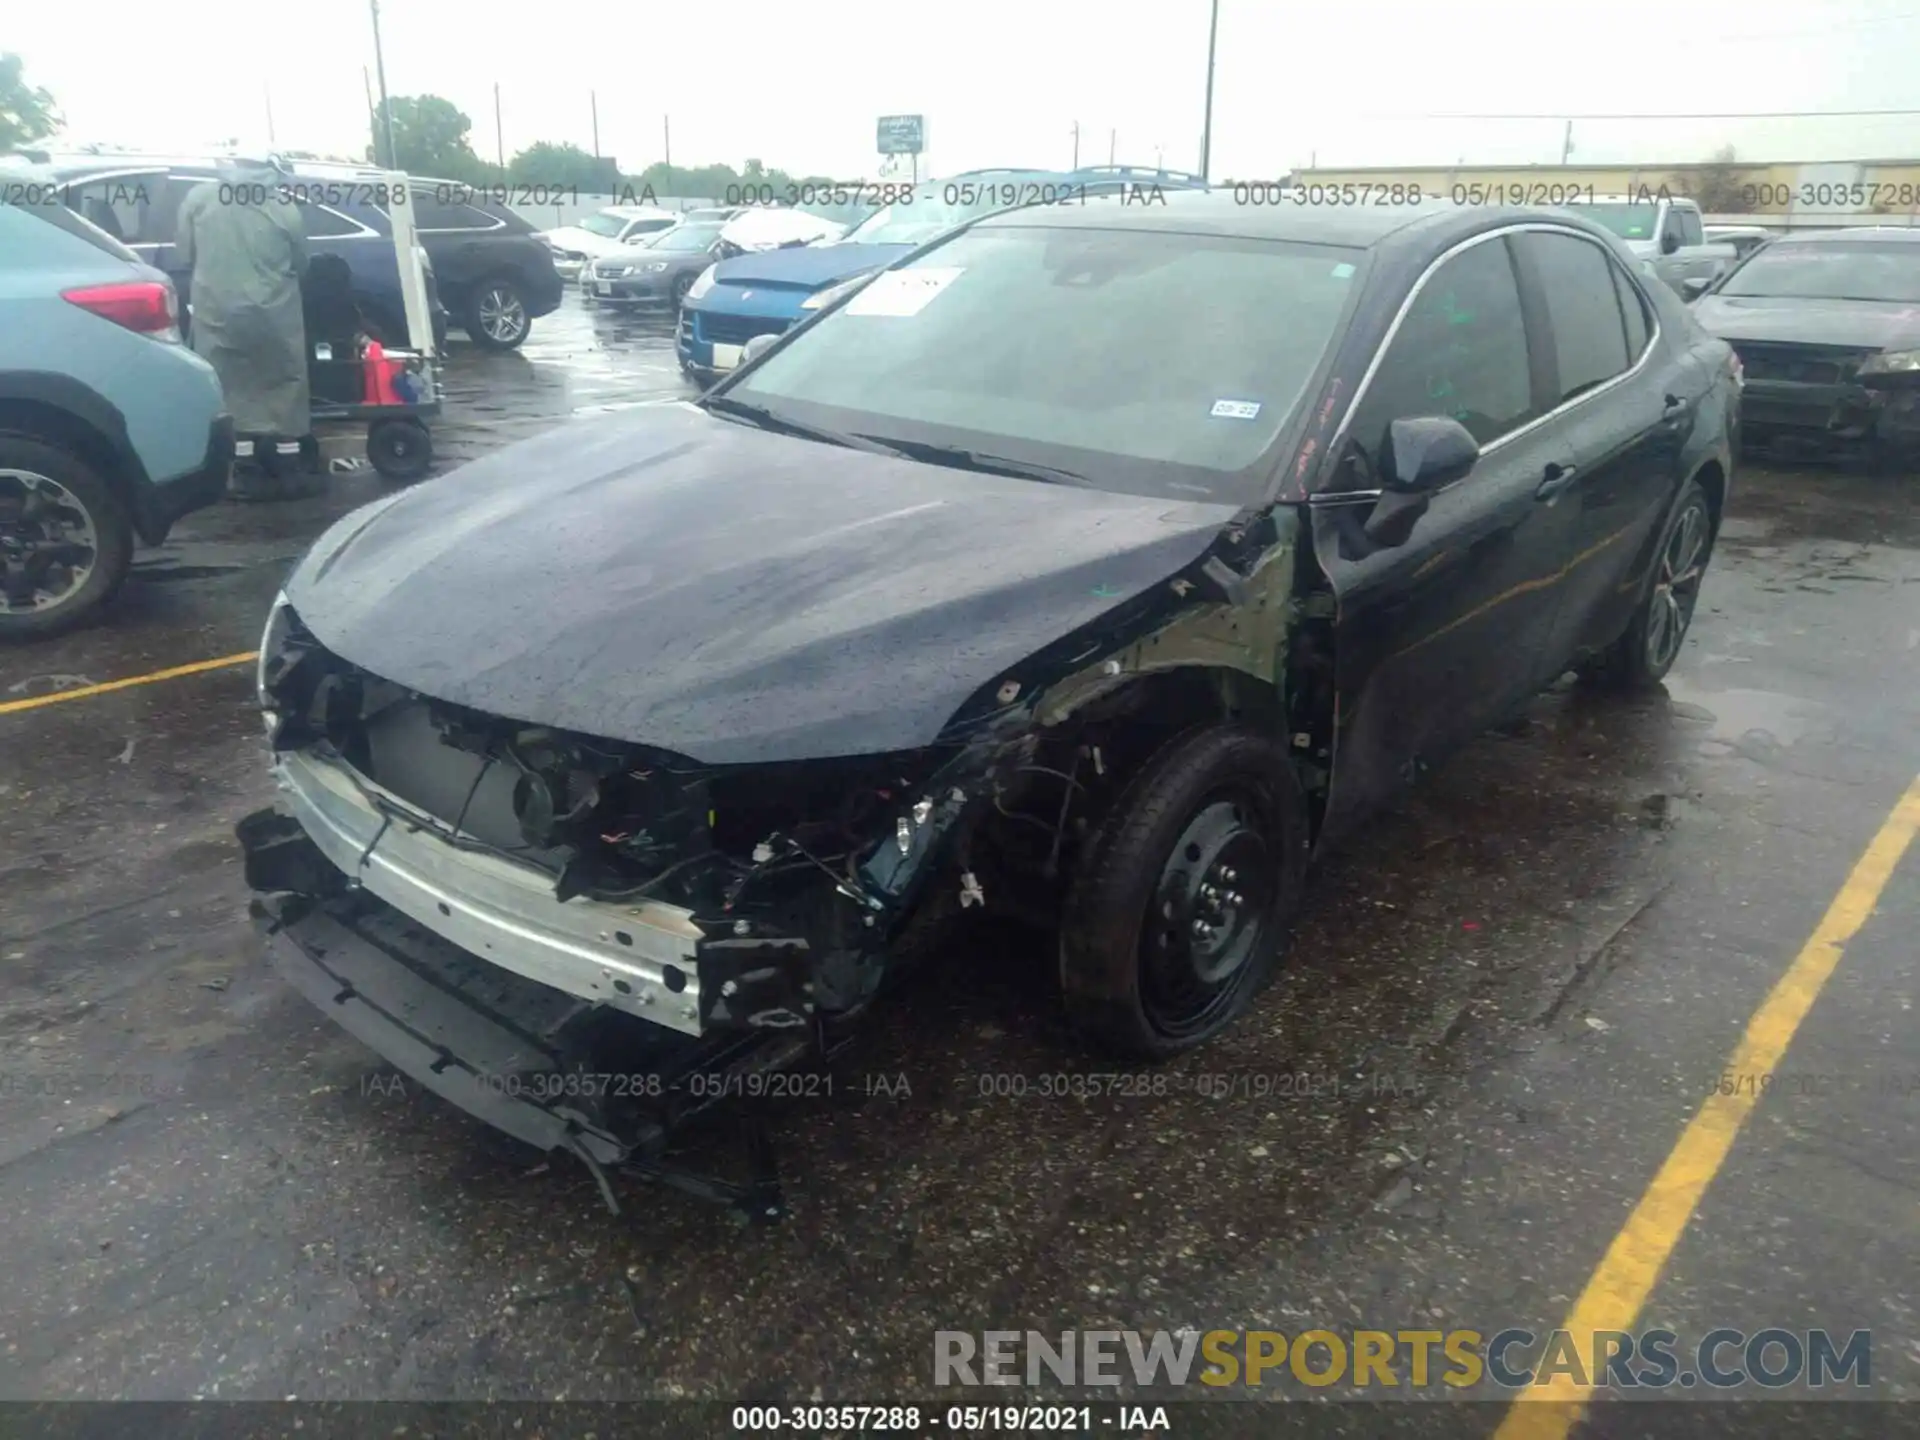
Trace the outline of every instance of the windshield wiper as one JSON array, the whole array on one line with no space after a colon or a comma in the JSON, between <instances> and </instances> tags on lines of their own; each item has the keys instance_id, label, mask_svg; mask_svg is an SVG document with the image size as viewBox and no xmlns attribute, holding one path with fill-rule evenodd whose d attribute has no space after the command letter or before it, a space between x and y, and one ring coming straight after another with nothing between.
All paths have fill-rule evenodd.
<instances>
[{"instance_id":1,"label":"windshield wiper","mask_svg":"<svg viewBox=\"0 0 1920 1440\"><path fill-rule=\"evenodd\" d=\"M893 453L891 448L867 437L809 425L777 414L762 406L724 396L710 396L701 402L703 407L716 413L738 419L766 430L837 446L876 453Z\"/></svg>"},{"instance_id":2,"label":"windshield wiper","mask_svg":"<svg viewBox=\"0 0 1920 1440\"><path fill-rule=\"evenodd\" d=\"M891 439L882 442L871 436L860 436L894 453L913 459L960 469L1092 489L1094 482L1077 472L1047 465L985 454L959 447Z\"/></svg>"}]
</instances>

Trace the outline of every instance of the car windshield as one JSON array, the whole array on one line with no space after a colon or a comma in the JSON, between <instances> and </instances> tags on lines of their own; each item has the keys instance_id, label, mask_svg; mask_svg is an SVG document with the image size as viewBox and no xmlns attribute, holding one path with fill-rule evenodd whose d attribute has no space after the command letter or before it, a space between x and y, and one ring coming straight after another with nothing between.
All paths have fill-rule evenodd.
<instances>
[{"instance_id":1,"label":"car windshield","mask_svg":"<svg viewBox=\"0 0 1920 1440\"><path fill-rule=\"evenodd\" d=\"M1347 248L1150 231L1051 226L1026 217L964 232L904 267L886 271L724 392L798 423L909 445L936 445L1067 471L1102 489L1244 504L1264 490L1263 459L1298 407L1341 323L1363 252Z\"/></svg>"},{"instance_id":2,"label":"car windshield","mask_svg":"<svg viewBox=\"0 0 1920 1440\"><path fill-rule=\"evenodd\" d=\"M1657 205L1649 201L1582 204L1567 207L1610 230L1617 237L1629 240L1651 240L1654 236L1658 213Z\"/></svg>"},{"instance_id":3,"label":"car windshield","mask_svg":"<svg viewBox=\"0 0 1920 1440\"><path fill-rule=\"evenodd\" d=\"M1064 197L1069 191L1067 176L1051 172L1009 172L963 177L923 185L906 197L876 210L845 236L842 243L894 244L919 245L968 220L1017 205Z\"/></svg>"},{"instance_id":4,"label":"car windshield","mask_svg":"<svg viewBox=\"0 0 1920 1440\"><path fill-rule=\"evenodd\" d=\"M1724 296L1865 300L1899 303L1920 303L1920 243L1863 244L1857 243L1777 243L1757 252L1724 282L1719 293Z\"/></svg>"},{"instance_id":5,"label":"car windshield","mask_svg":"<svg viewBox=\"0 0 1920 1440\"><path fill-rule=\"evenodd\" d=\"M720 223L682 224L649 237L641 243L647 248L658 251L680 253L700 252L709 249L719 237L724 225Z\"/></svg>"},{"instance_id":6,"label":"car windshield","mask_svg":"<svg viewBox=\"0 0 1920 1440\"><path fill-rule=\"evenodd\" d=\"M618 238L624 228L629 222L629 218L610 211L603 211L582 218L577 222L578 228L599 236L610 238Z\"/></svg>"}]
</instances>

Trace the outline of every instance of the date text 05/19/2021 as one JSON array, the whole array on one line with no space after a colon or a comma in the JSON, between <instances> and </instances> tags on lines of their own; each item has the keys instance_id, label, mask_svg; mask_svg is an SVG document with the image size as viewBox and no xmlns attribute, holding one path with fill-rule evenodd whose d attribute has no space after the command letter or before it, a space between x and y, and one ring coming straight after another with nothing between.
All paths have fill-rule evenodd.
<instances>
[{"instance_id":1,"label":"date text 05/19/2021","mask_svg":"<svg viewBox=\"0 0 1920 1440\"><path fill-rule=\"evenodd\" d=\"M1111 1434L1116 1437L1171 1433L1174 1426L1167 1407L1129 1404L921 1406L917 1405L811 1404L792 1406L735 1406L731 1414L731 1429L737 1433L840 1434L862 1432L920 1435L945 1432L960 1435L1007 1433Z\"/></svg>"}]
</instances>

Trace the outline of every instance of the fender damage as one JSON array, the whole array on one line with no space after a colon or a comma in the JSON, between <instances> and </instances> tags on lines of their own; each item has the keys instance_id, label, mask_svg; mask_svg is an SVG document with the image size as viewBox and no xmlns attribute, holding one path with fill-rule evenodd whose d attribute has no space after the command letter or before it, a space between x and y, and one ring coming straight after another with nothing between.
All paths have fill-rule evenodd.
<instances>
[{"instance_id":1,"label":"fender damage","mask_svg":"<svg viewBox=\"0 0 1920 1440\"><path fill-rule=\"evenodd\" d=\"M1247 713L1284 726L1290 639L1299 613L1296 519L1286 508L1254 519L1122 496L1135 515L1073 554L1098 505L1046 540L1047 563L972 555L945 576L916 571L918 635L877 635L901 612L859 613L858 635L807 636L804 645L847 694L848 726L824 725L819 667L789 670L786 653L731 668L683 624L654 643L681 647L672 664L610 666L603 693L541 699L524 666L496 659L452 677L430 635L386 643L342 550L412 577L430 568L381 513L344 522L296 573L264 639L260 681L283 802L241 823L249 883L274 964L310 999L414 1080L528 1144L576 1152L595 1166L656 1163L674 1131L724 1098L768 1093L761 1078L818 1059L919 950L915 937L951 912L982 904L1045 916L1088 823L1155 745L1199 719ZM998 479L905 465L886 475L890 517L915 503L901 485L930 480L964 517L983 496L945 488ZM603 613L596 628L557 620L538 656L551 663L561 634L581 652L641 644ZM813 578L817 616L852 615L811 547L788 530L786 553ZM654 578L686 618L721 566ZM1005 481L1050 505L1111 498ZM754 715L733 707L742 685L799 678L758 697ZM864 644L858 664L889 669L864 686L834 662ZM842 524L814 497L815 522L837 544ZM623 577L602 558L587 570L618 594ZM596 733L552 722L589 713L608 723ZM949 662L929 684L928 630ZM709 678L720 707L684 703ZM433 515L407 523L440 546ZM468 703L486 685L498 709ZM925 690L945 713L928 723ZM1058 638L1030 643L1049 619Z\"/></svg>"}]
</instances>

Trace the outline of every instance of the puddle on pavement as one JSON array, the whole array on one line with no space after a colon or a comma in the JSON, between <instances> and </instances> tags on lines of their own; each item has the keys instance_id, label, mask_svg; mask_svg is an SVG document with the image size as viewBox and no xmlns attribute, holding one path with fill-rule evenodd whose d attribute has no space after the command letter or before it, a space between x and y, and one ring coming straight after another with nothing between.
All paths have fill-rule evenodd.
<instances>
[{"instance_id":1,"label":"puddle on pavement","mask_svg":"<svg viewBox=\"0 0 1920 1440\"><path fill-rule=\"evenodd\" d=\"M1827 706L1781 693L1747 689L1707 689L1678 676L1669 676L1665 682L1672 717L1706 727L1699 737L1703 753L1742 751L1755 745L1789 748L1807 737L1831 733Z\"/></svg>"}]
</instances>

